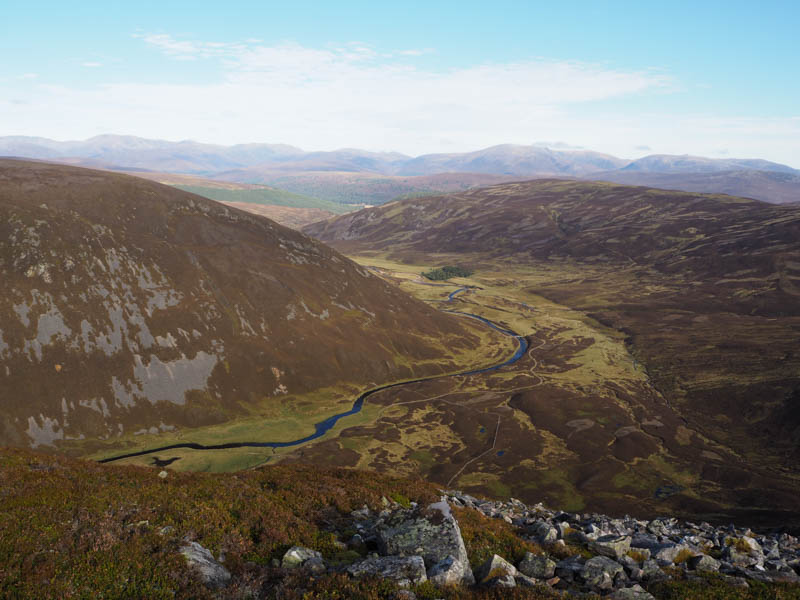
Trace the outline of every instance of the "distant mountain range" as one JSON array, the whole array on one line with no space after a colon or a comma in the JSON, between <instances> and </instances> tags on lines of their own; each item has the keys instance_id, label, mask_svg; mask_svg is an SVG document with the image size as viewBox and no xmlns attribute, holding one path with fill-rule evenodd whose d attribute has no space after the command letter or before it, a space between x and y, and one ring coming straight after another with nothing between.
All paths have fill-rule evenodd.
<instances>
[{"instance_id":1,"label":"distant mountain range","mask_svg":"<svg viewBox=\"0 0 800 600\"><path fill-rule=\"evenodd\" d=\"M268 184L293 192L344 203L380 204L397 197L456 191L505 181L546 177L597 179L693 192L727 193L777 203L800 202L800 171L784 165L759 159L715 159L695 156L651 155L633 161L586 150L556 150L536 145L527 146L506 144L466 153L431 154L414 157L394 152L372 152L350 148L324 152L308 152L293 146L281 144L244 144L225 146L186 141L174 142L116 135L100 135L84 141L56 141L44 138L15 136L0 138L0 155L48 160L90 167L130 171L153 171L193 174L226 181ZM446 178L429 178L449 174Z\"/></svg>"}]
</instances>

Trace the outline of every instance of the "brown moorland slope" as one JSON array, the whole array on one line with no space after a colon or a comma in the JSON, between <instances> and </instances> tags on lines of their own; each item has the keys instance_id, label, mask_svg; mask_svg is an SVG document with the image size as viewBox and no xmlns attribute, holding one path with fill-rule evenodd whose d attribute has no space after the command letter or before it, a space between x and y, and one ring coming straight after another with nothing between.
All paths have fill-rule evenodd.
<instances>
[{"instance_id":1,"label":"brown moorland slope","mask_svg":"<svg viewBox=\"0 0 800 600\"><path fill-rule=\"evenodd\" d=\"M0 349L0 444L40 447L61 446L143 432L154 432L224 422L236 416L256 414L265 407L285 412L310 403L303 394L341 384L356 386L442 372L478 341L477 326L441 313L414 299L317 241L270 221L179 190L131 176L27 161L1 160L0 165Z\"/></svg>"},{"instance_id":2,"label":"brown moorland slope","mask_svg":"<svg viewBox=\"0 0 800 600\"><path fill-rule=\"evenodd\" d=\"M800 201L800 174L774 171L746 170L738 170L714 172L684 173L667 173L623 170L592 174L590 178L594 180L614 182L622 184L655 187L662 189L706 193L719 193L755 199L777 204L786 204Z\"/></svg>"},{"instance_id":3,"label":"brown moorland slope","mask_svg":"<svg viewBox=\"0 0 800 600\"><path fill-rule=\"evenodd\" d=\"M306 227L305 231L347 253L382 256L419 265L466 263L477 268L476 281L481 284L481 269L507 275L502 285L559 303L623 334L634 363L645 366L648 381L680 419L669 436L672 456L685 455L683 486L698 484L704 498L733 499L741 506L798 511L797 496L787 491L799 486L800 380L800 211L797 206L779 206L735 197L672 192L620 185L550 180L501 185L454 195L407 200L342 216ZM548 398L541 389L520 394L511 402L529 413L537 427L558 413L563 423L576 423L587 407L571 411L564 392L555 390ZM656 437L667 438L664 420L639 424ZM556 356L543 351L538 354L541 371ZM543 425L558 436L559 423ZM580 445L584 436L574 435L569 443ZM681 479L676 471L672 478L676 486ZM590 400L591 388L581 393Z\"/></svg>"}]
</instances>

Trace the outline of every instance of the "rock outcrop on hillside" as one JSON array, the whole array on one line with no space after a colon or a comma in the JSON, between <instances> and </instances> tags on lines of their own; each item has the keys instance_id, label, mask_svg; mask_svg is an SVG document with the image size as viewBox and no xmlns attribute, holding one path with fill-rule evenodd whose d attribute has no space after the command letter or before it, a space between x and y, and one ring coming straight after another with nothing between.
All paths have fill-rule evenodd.
<instances>
[{"instance_id":1,"label":"rock outcrop on hillside","mask_svg":"<svg viewBox=\"0 0 800 600\"><path fill-rule=\"evenodd\" d=\"M307 549L290 548L282 562L282 567L314 569L317 575L342 571L353 577L377 576L407 589L428 581L440 586L479 587L558 589L569 594L596 594L622 600L630 598L654 599L646 588L655 583L673 580L701 581L712 573L732 588L747 588L750 582L800 584L800 540L788 534L759 535L747 529L681 522L673 518L645 520L549 510L540 504L530 507L514 499L508 502L486 501L458 492L451 492L431 506L405 508L387 501L385 509L377 514L366 508L352 512L353 525L359 532L357 540L350 540L348 547L360 547L367 556L345 566L322 563L325 568L320 568L319 554ZM515 566L509 558L494 554L484 564L470 565L466 548L451 507L467 508L515 526L521 537L541 545L541 554L527 553ZM402 598L414 598L413 592L406 592ZM302 554L305 560L294 559Z\"/></svg>"}]
</instances>

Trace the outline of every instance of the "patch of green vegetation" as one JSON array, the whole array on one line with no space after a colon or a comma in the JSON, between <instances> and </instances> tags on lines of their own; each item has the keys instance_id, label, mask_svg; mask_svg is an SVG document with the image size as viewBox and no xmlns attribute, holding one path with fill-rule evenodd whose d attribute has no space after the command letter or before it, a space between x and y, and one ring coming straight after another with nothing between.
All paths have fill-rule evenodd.
<instances>
[{"instance_id":1,"label":"patch of green vegetation","mask_svg":"<svg viewBox=\"0 0 800 600\"><path fill-rule=\"evenodd\" d=\"M628 488L640 490L649 490L652 486L647 479L636 473L630 470L625 470L614 475L611 480L613 485L617 488Z\"/></svg>"},{"instance_id":2,"label":"patch of green vegetation","mask_svg":"<svg viewBox=\"0 0 800 600\"><path fill-rule=\"evenodd\" d=\"M409 498L404 495L399 493L391 494L391 499L395 502L401 506L405 508L410 508L411 502Z\"/></svg>"},{"instance_id":3,"label":"patch of green vegetation","mask_svg":"<svg viewBox=\"0 0 800 600\"><path fill-rule=\"evenodd\" d=\"M239 202L266 205L273 205L302 208L318 208L338 214L342 214L351 211L352 207L346 206L340 203L299 194L276 188L268 187L259 187L251 189L231 189L186 185L175 185L174 187L221 202Z\"/></svg>"},{"instance_id":4,"label":"patch of green vegetation","mask_svg":"<svg viewBox=\"0 0 800 600\"><path fill-rule=\"evenodd\" d=\"M418 462L421 472L427 472L436 462L434 456L429 450L417 450L409 453L409 458Z\"/></svg>"},{"instance_id":5,"label":"patch of green vegetation","mask_svg":"<svg viewBox=\"0 0 800 600\"><path fill-rule=\"evenodd\" d=\"M422 272L422 275L428 279L433 281L446 280L456 277L468 277L474 274L474 270L457 266L442 266L442 267Z\"/></svg>"},{"instance_id":6,"label":"patch of green vegetation","mask_svg":"<svg viewBox=\"0 0 800 600\"><path fill-rule=\"evenodd\" d=\"M512 495L512 491L510 486L504 483L497 479L493 479L486 482L486 487L496 496L502 498L507 498Z\"/></svg>"}]
</instances>

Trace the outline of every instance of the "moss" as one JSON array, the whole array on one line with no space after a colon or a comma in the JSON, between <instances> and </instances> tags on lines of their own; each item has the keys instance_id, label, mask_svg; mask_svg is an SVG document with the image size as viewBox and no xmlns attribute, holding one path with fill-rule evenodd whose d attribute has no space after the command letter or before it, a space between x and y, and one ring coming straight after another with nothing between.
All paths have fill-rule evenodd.
<instances>
[{"instance_id":1,"label":"moss","mask_svg":"<svg viewBox=\"0 0 800 600\"><path fill-rule=\"evenodd\" d=\"M410 508L411 504L410 499L406 496L402 494L398 493L391 494L391 499L398 504L405 508Z\"/></svg>"},{"instance_id":2,"label":"moss","mask_svg":"<svg viewBox=\"0 0 800 600\"><path fill-rule=\"evenodd\" d=\"M682 549L676 556L673 560L674 564L681 564L686 562L695 556L695 553L687 549Z\"/></svg>"},{"instance_id":3,"label":"moss","mask_svg":"<svg viewBox=\"0 0 800 600\"><path fill-rule=\"evenodd\" d=\"M634 550L636 549L632 549L627 552L627 556L631 558L637 562L637 563L641 563L648 559L648 555L640 551Z\"/></svg>"}]
</instances>

